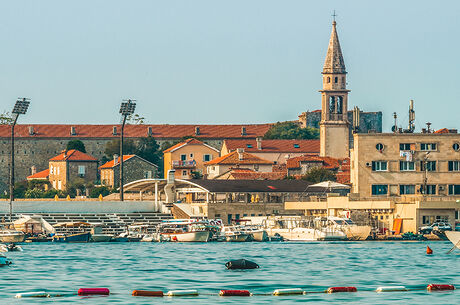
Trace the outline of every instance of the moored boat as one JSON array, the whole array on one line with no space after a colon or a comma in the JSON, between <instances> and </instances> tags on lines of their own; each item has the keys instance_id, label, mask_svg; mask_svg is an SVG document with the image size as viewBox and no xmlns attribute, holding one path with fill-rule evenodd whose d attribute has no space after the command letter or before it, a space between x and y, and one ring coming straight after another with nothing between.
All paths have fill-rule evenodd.
<instances>
[{"instance_id":1,"label":"moored boat","mask_svg":"<svg viewBox=\"0 0 460 305\"><path fill-rule=\"evenodd\" d=\"M89 223L81 222L68 222L64 223L59 223L53 226L61 231L61 232L52 236L52 242L77 243L85 243L89 242L91 238L91 233L87 230L91 226Z\"/></svg>"},{"instance_id":2,"label":"moored boat","mask_svg":"<svg viewBox=\"0 0 460 305\"><path fill-rule=\"evenodd\" d=\"M366 240L371 232L371 226L363 226L355 224L351 219L332 216L329 216L327 219L338 229L343 231L346 235L349 240L356 240L354 241L362 240Z\"/></svg>"},{"instance_id":3,"label":"moored boat","mask_svg":"<svg viewBox=\"0 0 460 305\"><path fill-rule=\"evenodd\" d=\"M106 234L102 233L103 229L102 224L93 224L93 226L91 229L91 241L94 242L110 242L113 236L109 234Z\"/></svg>"},{"instance_id":4,"label":"moored boat","mask_svg":"<svg viewBox=\"0 0 460 305\"><path fill-rule=\"evenodd\" d=\"M85 233L68 234L60 235L54 235L52 241L55 242L74 243L86 243L90 241L91 237L91 233L87 232Z\"/></svg>"},{"instance_id":5,"label":"moored boat","mask_svg":"<svg viewBox=\"0 0 460 305\"><path fill-rule=\"evenodd\" d=\"M202 221L190 219L185 219L183 220L165 221L159 224L157 228L157 232L160 239L165 240L180 242L208 242L211 237L211 231L207 221Z\"/></svg>"},{"instance_id":6,"label":"moored boat","mask_svg":"<svg viewBox=\"0 0 460 305\"><path fill-rule=\"evenodd\" d=\"M0 231L0 242L5 243L19 243L24 241L26 237L24 233L20 231L17 231L12 229L2 228Z\"/></svg>"},{"instance_id":7,"label":"moored boat","mask_svg":"<svg viewBox=\"0 0 460 305\"><path fill-rule=\"evenodd\" d=\"M454 246L455 247L458 249L460 249L460 231L445 231L445 235Z\"/></svg>"}]
</instances>

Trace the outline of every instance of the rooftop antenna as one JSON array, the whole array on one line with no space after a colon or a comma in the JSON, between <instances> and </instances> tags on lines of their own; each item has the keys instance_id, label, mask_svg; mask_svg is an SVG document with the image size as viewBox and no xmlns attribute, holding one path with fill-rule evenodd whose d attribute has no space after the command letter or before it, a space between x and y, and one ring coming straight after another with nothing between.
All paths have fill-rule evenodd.
<instances>
[{"instance_id":1,"label":"rooftop antenna","mask_svg":"<svg viewBox=\"0 0 460 305\"><path fill-rule=\"evenodd\" d=\"M394 124L391 129L395 134L398 130L397 121L397 114L395 111L393 114L394 122Z\"/></svg>"},{"instance_id":2,"label":"rooftop antenna","mask_svg":"<svg viewBox=\"0 0 460 305\"><path fill-rule=\"evenodd\" d=\"M431 133L431 128L430 127L432 123L430 122L428 122L426 123L427 127L427 133Z\"/></svg>"},{"instance_id":3,"label":"rooftop antenna","mask_svg":"<svg viewBox=\"0 0 460 305\"><path fill-rule=\"evenodd\" d=\"M414 125L415 119L414 102L413 100L410 100L409 107L409 120L408 131L409 133L413 133L415 129L415 123Z\"/></svg>"}]
</instances>

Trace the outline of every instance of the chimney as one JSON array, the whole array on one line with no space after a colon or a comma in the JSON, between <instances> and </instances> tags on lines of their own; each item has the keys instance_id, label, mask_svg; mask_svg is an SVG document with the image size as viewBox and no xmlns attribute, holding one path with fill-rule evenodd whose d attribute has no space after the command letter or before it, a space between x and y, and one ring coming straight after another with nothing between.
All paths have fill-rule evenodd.
<instances>
[{"instance_id":1,"label":"chimney","mask_svg":"<svg viewBox=\"0 0 460 305\"><path fill-rule=\"evenodd\" d=\"M116 154L114 154L113 157L114 162L114 166L118 164L118 155Z\"/></svg>"},{"instance_id":2,"label":"chimney","mask_svg":"<svg viewBox=\"0 0 460 305\"><path fill-rule=\"evenodd\" d=\"M247 135L246 128L247 127L243 126L241 128L241 136L246 136Z\"/></svg>"},{"instance_id":3,"label":"chimney","mask_svg":"<svg viewBox=\"0 0 460 305\"><path fill-rule=\"evenodd\" d=\"M76 130L75 126L71 126L70 134L73 136L74 135L76 135Z\"/></svg>"},{"instance_id":4,"label":"chimney","mask_svg":"<svg viewBox=\"0 0 460 305\"><path fill-rule=\"evenodd\" d=\"M33 175L37 173L36 166L32 166L31 169L31 175Z\"/></svg>"},{"instance_id":5,"label":"chimney","mask_svg":"<svg viewBox=\"0 0 460 305\"><path fill-rule=\"evenodd\" d=\"M238 159L241 161L244 159L244 149L242 148L237 148Z\"/></svg>"},{"instance_id":6,"label":"chimney","mask_svg":"<svg viewBox=\"0 0 460 305\"><path fill-rule=\"evenodd\" d=\"M29 133L30 136L34 135L34 127L32 126L30 126L28 127Z\"/></svg>"},{"instance_id":7,"label":"chimney","mask_svg":"<svg viewBox=\"0 0 460 305\"><path fill-rule=\"evenodd\" d=\"M117 135L117 127L115 126L113 126L112 131L112 135L115 135L113 136Z\"/></svg>"},{"instance_id":8,"label":"chimney","mask_svg":"<svg viewBox=\"0 0 460 305\"><path fill-rule=\"evenodd\" d=\"M67 150L63 150L62 152L65 159L67 156Z\"/></svg>"},{"instance_id":9,"label":"chimney","mask_svg":"<svg viewBox=\"0 0 460 305\"><path fill-rule=\"evenodd\" d=\"M258 150L262 150L262 139L261 137L257 137L256 139L257 147Z\"/></svg>"},{"instance_id":10,"label":"chimney","mask_svg":"<svg viewBox=\"0 0 460 305\"><path fill-rule=\"evenodd\" d=\"M151 137L153 133L152 128L150 125L147 129L147 133L149 137Z\"/></svg>"},{"instance_id":11,"label":"chimney","mask_svg":"<svg viewBox=\"0 0 460 305\"><path fill-rule=\"evenodd\" d=\"M201 127L197 126L195 128L195 135L200 135L200 128Z\"/></svg>"}]
</instances>

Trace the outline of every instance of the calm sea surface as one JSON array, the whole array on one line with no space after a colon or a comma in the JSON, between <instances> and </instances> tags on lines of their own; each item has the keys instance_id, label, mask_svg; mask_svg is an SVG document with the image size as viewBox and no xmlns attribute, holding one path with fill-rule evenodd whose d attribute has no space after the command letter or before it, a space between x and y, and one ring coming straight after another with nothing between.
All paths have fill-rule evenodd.
<instances>
[{"instance_id":1,"label":"calm sea surface","mask_svg":"<svg viewBox=\"0 0 460 305\"><path fill-rule=\"evenodd\" d=\"M338 242L298 243L285 242L281 243L149 243L23 244L24 252L6 253L15 263L10 266L0 268L0 304L49 304L53 303L98 304L151 304L156 303L179 304L290 304L304 302L319 304L327 303L344 304L460 304L460 291L429 293L424 288L430 283L454 284L460 289L460 251L456 250L449 255L445 254L452 246L447 242ZM301 288L313 292L320 292L332 286L356 286L359 292L330 294L318 293L296 296L277 297L269 295L246 297L218 297L219 289L247 289L254 293L271 293L274 289L291 288ZM195 297L176 297L148 298L130 296L134 289L152 290L197 289L202 295ZM261 269L238 271L226 270L224 264L227 260L244 258L257 262ZM108 287L112 294L107 297L97 297L85 298L74 295L80 287ZM51 294L65 294L65 296L46 299L14 299L16 293L44 290ZM373 292L377 286L403 285L411 289L422 289L416 291L379 293ZM434 255L428 257L425 253L427 243L434 251Z\"/></svg>"}]
</instances>

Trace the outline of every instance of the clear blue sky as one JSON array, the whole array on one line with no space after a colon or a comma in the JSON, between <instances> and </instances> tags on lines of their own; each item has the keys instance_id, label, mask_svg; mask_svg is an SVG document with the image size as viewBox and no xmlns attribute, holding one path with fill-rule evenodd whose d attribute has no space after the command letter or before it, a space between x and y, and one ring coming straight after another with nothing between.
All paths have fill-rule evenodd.
<instances>
[{"instance_id":1,"label":"clear blue sky","mask_svg":"<svg viewBox=\"0 0 460 305\"><path fill-rule=\"evenodd\" d=\"M394 110L407 124L407 109L409 100L414 98L418 130L429 120L435 128L459 128L460 99L459 26L460 1L402 1L398 0L376 1L235 0L129 1L36 1L0 1L0 35L1 39L0 74L0 111L11 109L17 96L31 97L32 101L28 114L20 119L20 123L119 123L118 109L121 99L129 97L138 99L138 111L150 123L262 123L296 119L302 111L320 109L321 72L331 31L332 11L337 11L338 32L348 72L351 108L355 105L366 111L384 111L384 128L390 129Z\"/></svg>"}]
</instances>

